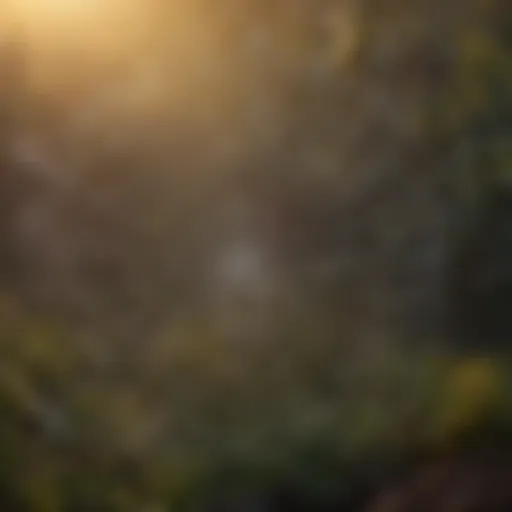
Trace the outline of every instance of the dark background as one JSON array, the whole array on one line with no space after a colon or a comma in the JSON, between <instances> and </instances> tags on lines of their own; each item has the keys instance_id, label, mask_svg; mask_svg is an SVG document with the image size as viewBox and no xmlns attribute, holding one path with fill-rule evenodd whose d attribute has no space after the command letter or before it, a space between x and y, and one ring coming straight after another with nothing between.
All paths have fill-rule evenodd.
<instances>
[{"instance_id":1,"label":"dark background","mask_svg":"<svg viewBox=\"0 0 512 512\"><path fill-rule=\"evenodd\" d=\"M65 11L60 2L17 2L1 12L0 115L0 497L5 511L293 511L352 510L373 512L511 510L512 458L509 454L512 414L509 347L512 331L512 12L507 1L442 0L229 0L119 1L85 9L78 1Z\"/></svg>"}]
</instances>

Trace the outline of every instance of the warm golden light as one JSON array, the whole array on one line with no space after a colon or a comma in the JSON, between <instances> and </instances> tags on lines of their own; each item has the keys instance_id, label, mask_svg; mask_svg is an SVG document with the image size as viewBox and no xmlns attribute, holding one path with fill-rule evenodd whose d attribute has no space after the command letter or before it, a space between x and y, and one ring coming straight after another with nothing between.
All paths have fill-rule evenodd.
<instances>
[{"instance_id":1,"label":"warm golden light","mask_svg":"<svg viewBox=\"0 0 512 512\"><path fill-rule=\"evenodd\" d=\"M92 17L101 17L115 5L121 3L117 0L8 0L6 3L8 11L19 23L36 23L40 25L47 24L54 25L58 24L75 23L88 20Z\"/></svg>"},{"instance_id":2,"label":"warm golden light","mask_svg":"<svg viewBox=\"0 0 512 512\"><path fill-rule=\"evenodd\" d=\"M252 16L246 7L220 9L214 1L204 0L0 0L0 28L12 28L4 33L21 41L29 91L41 101L64 106L74 128L88 126L99 136L101 129L109 124L114 132L141 124L143 119L171 119L175 122L197 124L200 130L215 130L219 123L236 126L236 131L258 132L265 141L269 132L265 112L278 116L281 93L294 81L315 73L320 76L333 72L351 51L351 32L345 28L345 11L330 11L327 22L307 20L288 3L276 2L283 7L277 13L274 22Z\"/></svg>"},{"instance_id":3,"label":"warm golden light","mask_svg":"<svg viewBox=\"0 0 512 512\"><path fill-rule=\"evenodd\" d=\"M220 27L209 14L203 3L190 0L127 0L0 0L0 37L5 40L16 39L21 45L28 89L40 101L64 106L71 124L82 128L93 125L96 132L106 125L117 126L116 130L128 129L129 125L138 126L142 119L160 116L182 116L192 120L195 115L209 119L235 95L236 81L229 54L220 35Z\"/></svg>"},{"instance_id":4,"label":"warm golden light","mask_svg":"<svg viewBox=\"0 0 512 512\"><path fill-rule=\"evenodd\" d=\"M5 0L0 12L2 24L14 26L20 36L33 47L44 48L87 46L108 50L108 41L124 39L126 33L136 31L138 27L144 24L144 17L148 12L148 8L139 0Z\"/></svg>"},{"instance_id":5,"label":"warm golden light","mask_svg":"<svg viewBox=\"0 0 512 512\"><path fill-rule=\"evenodd\" d=\"M52 16L72 16L82 14L92 9L96 9L101 5L102 1L88 0L16 0L16 2L12 2L19 10L24 11L32 10L41 15Z\"/></svg>"}]
</instances>

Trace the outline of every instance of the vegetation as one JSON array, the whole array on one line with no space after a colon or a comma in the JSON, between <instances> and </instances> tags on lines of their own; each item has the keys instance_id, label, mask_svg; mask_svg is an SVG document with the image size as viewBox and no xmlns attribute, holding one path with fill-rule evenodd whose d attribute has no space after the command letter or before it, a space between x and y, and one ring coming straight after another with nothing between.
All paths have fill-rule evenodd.
<instances>
[{"instance_id":1,"label":"vegetation","mask_svg":"<svg viewBox=\"0 0 512 512\"><path fill-rule=\"evenodd\" d=\"M461 466L443 461L480 455L512 465L508 452L512 421L509 305L512 299L511 220L512 18L505 0L329 2L244 1L163 3L154 0L146 8L148 30L122 30L116 24L97 31L104 48L58 36L47 46L24 26L5 47L1 73L0 224L0 499L6 511L186 511L298 510L365 509L376 491L406 472L432 461L456 473ZM371 512L417 510L414 504L390 506L378 497Z\"/></svg>"}]
</instances>

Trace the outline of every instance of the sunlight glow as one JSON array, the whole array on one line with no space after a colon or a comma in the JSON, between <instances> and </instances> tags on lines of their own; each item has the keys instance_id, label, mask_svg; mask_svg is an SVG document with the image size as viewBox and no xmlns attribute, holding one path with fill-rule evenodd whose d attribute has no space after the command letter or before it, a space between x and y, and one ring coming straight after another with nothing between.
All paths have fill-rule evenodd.
<instances>
[{"instance_id":1,"label":"sunlight glow","mask_svg":"<svg viewBox=\"0 0 512 512\"><path fill-rule=\"evenodd\" d=\"M99 47L104 44L107 38L111 40L122 38L125 34L144 22L143 14L149 9L142 10L142 4L140 0L5 0L0 12L2 24L14 30L18 33L17 37L21 37L33 47L65 47L82 46Z\"/></svg>"},{"instance_id":2,"label":"sunlight glow","mask_svg":"<svg viewBox=\"0 0 512 512\"><path fill-rule=\"evenodd\" d=\"M5 0L0 5L0 37L5 41L14 40L24 46L25 60L33 79L50 87L70 80L73 76L82 75L95 66L102 66L120 59L126 59L140 46L140 41L148 32L150 8L140 0Z\"/></svg>"},{"instance_id":3,"label":"sunlight glow","mask_svg":"<svg viewBox=\"0 0 512 512\"><path fill-rule=\"evenodd\" d=\"M54 0L0 0L0 43L9 48L13 40L23 55L25 88L38 102L58 108L76 133L89 133L103 139L109 138L104 133L124 133L157 119L177 118L204 126L214 123L217 112L230 106L238 85L234 66L228 49L222 39L218 22L210 16L203 3L189 0Z\"/></svg>"},{"instance_id":4,"label":"sunlight glow","mask_svg":"<svg viewBox=\"0 0 512 512\"><path fill-rule=\"evenodd\" d=\"M84 18L89 18L92 16L102 16L115 2L111 0L8 0L9 10L17 19L17 21L22 23L27 21L33 23L37 22L40 24L75 23Z\"/></svg>"}]
</instances>

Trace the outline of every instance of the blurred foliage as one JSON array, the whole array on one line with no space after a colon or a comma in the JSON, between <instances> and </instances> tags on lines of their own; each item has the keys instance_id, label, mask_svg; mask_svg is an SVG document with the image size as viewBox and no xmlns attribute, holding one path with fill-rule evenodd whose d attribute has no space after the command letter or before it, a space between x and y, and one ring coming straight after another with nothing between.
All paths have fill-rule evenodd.
<instances>
[{"instance_id":1,"label":"blurred foliage","mask_svg":"<svg viewBox=\"0 0 512 512\"><path fill-rule=\"evenodd\" d=\"M507 263L501 273L495 254L506 260L512 245L481 235L500 231L481 219L507 224L511 216L488 214L496 205L496 189L507 192L511 157L512 74L510 12L506 2L377 1L333 3L329 8L312 1L225 2L226 10L216 10L218 34L202 34L175 73L163 73L161 88L180 88L173 101L99 107L102 100L82 100L106 91L116 97L132 85L124 59L115 80L92 73L81 89L72 81L44 102L13 71L3 90L0 202L0 460L0 499L6 511L77 511L246 510L247 501L265 506L284 488L318 504L347 499L359 485L373 485L396 467L417 457L469 450L512 427L510 365L506 351L488 351L502 323L494 314L501 306L508 315ZM35 133L51 156L49 165L16 156L19 133ZM467 329L448 335L443 318L453 313ZM263 257L235 252L252 236ZM166 43L154 43L163 56L156 67L172 66ZM477 331L480 353L475 355L467 330ZM198 89L194 102L185 100L193 85ZM208 59L222 66L209 76ZM204 85L211 85L215 102L205 95ZM162 31L170 22L162 9ZM201 79L190 84L187 70ZM150 58L133 54L133 62ZM464 339L455 351L455 337Z\"/></svg>"}]
</instances>

